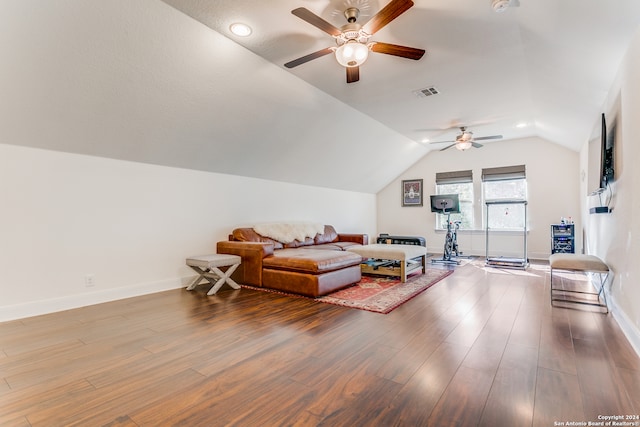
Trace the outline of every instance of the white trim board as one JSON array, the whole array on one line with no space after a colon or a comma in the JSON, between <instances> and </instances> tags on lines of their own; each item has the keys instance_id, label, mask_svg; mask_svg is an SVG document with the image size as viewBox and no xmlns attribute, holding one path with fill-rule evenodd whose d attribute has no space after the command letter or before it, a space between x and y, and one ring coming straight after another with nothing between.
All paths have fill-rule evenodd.
<instances>
[{"instance_id":1,"label":"white trim board","mask_svg":"<svg viewBox=\"0 0 640 427\"><path fill-rule=\"evenodd\" d=\"M118 300L159 292L181 288L185 287L184 283L188 282L189 278L175 278L156 282L142 283L131 286L103 290L92 292L19 304L7 306L0 306L0 322L8 321L73 309ZM193 280L194 276L190 278Z\"/></svg>"},{"instance_id":2,"label":"white trim board","mask_svg":"<svg viewBox=\"0 0 640 427\"><path fill-rule=\"evenodd\" d=\"M629 318L623 310L619 307L614 298L611 298L611 294L607 294L611 305L610 310L614 318L615 319L634 350L640 357L640 331Z\"/></svg>"}]
</instances>

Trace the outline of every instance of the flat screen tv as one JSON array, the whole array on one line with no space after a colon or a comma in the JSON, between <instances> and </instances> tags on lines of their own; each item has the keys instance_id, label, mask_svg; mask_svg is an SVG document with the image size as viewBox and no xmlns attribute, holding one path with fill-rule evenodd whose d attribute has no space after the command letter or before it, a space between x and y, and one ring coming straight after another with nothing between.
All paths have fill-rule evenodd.
<instances>
[{"instance_id":1,"label":"flat screen tv","mask_svg":"<svg viewBox=\"0 0 640 427\"><path fill-rule=\"evenodd\" d=\"M600 186L602 188L606 188L608 184L614 180L614 150L616 130L616 117L612 120L608 130L605 121L604 113L602 116L602 133L601 144L602 148L601 161Z\"/></svg>"},{"instance_id":2,"label":"flat screen tv","mask_svg":"<svg viewBox=\"0 0 640 427\"><path fill-rule=\"evenodd\" d=\"M602 113L599 125L589 141L588 154L588 169L587 194L592 194L600 192L608 186L614 179L614 166L613 162L616 127L615 119L607 130L606 116Z\"/></svg>"},{"instance_id":3,"label":"flat screen tv","mask_svg":"<svg viewBox=\"0 0 640 427\"><path fill-rule=\"evenodd\" d=\"M431 211L438 213L460 213L459 199L458 194L447 194L443 195L431 195L430 197Z\"/></svg>"}]
</instances>

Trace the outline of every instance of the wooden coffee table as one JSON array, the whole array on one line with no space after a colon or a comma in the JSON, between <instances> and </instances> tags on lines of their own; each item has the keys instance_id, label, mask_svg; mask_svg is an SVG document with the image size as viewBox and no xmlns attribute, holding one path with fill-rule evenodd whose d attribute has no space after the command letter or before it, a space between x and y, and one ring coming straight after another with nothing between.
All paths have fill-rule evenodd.
<instances>
[{"instance_id":1,"label":"wooden coffee table","mask_svg":"<svg viewBox=\"0 0 640 427\"><path fill-rule=\"evenodd\" d=\"M355 253L367 259L361 265L361 272L367 274L371 274L400 277L401 282L406 282L407 275L421 268L423 274L425 269L426 252L426 247L417 245L389 244L372 244L348 248L347 250Z\"/></svg>"}]
</instances>

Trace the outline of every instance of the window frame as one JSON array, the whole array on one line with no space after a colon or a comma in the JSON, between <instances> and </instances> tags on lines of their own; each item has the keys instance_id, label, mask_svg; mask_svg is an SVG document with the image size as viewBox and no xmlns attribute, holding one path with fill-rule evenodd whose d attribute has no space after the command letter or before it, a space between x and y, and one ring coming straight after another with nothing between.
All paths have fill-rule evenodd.
<instances>
[{"instance_id":1,"label":"window frame","mask_svg":"<svg viewBox=\"0 0 640 427\"><path fill-rule=\"evenodd\" d=\"M486 229L490 226L489 207L488 202L495 206L504 206L505 211L505 215L515 211L519 214L520 222L524 225L502 226L491 225L491 230L508 231L515 231L524 229L529 230L528 217L526 211L526 204L528 201L528 184L526 178L526 169L525 165L517 165L513 166L492 168L486 168L482 170L482 198L485 208L483 215L483 222ZM487 190L489 186L496 183L501 183L505 184L514 183L522 183L524 188L504 197L487 197ZM500 205L499 201L510 202L525 202L520 205L516 203ZM509 211L510 207L513 210Z\"/></svg>"},{"instance_id":2,"label":"window frame","mask_svg":"<svg viewBox=\"0 0 640 427\"><path fill-rule=\"evenodd\" d=\"M435 194L438 195L455 193L459 195L459 200L461 213L452 213L451 218L454 222L458 217L461 221L460 230L473 230L475 225L475 216L473 176L472 170L464 170L462 171L441 172L436 173L435 188ZM470 198L460 197L460 193L449 189L445 189L445 186L452 185L458 185L465 184L469 185L470 194ZM436 213L435 226L435 230L446 230L446 214ZM466 205L466 209L462 208Z\"/></svg>"}]
</instances>

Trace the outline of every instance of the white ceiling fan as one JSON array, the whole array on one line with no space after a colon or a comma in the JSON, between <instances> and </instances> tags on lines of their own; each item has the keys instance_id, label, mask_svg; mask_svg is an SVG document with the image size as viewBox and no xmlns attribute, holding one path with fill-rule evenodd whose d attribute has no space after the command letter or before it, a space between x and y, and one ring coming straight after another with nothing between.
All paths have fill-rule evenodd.
<instances>
[{"instance_id":1,"label":"white ceiling fan","mask_svg":"<svg viewBox=\"0 0 640 427\"><path fill-rule=\"evenodd\" d=\"M474 137L472 132L467 130L466 126L460 126L460 134L456 136L455 140L451 141L447 141L431 142L431 144L453 143L441 149L440 151L446 150L454 146L459 150L463 151L472 148L481 148L483 145L476 142L475 141L496 139L500 139L504 136L500 135L495 135L480 137Z\"/></svg>"}]
</instances>

